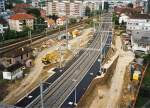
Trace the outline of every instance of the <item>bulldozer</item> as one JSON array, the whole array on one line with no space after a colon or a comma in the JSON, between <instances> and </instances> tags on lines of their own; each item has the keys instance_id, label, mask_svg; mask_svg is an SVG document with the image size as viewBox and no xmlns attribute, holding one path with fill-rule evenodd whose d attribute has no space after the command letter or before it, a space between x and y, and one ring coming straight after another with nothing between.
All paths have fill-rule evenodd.
<instances>
[{"instance_id":1,"label":"bulldozer","mask_svg":"<svg viewBox=\"0 0 150 108\"><path fill-rule=\"evenodd\" d=\"M49 53L44 56L41 61L42 61L42 63L46 64L44 65L50 64L54 64L59 62L60 57L58 53L56 52L51 52L53 53Z\"/></svg>"}]
</instances>

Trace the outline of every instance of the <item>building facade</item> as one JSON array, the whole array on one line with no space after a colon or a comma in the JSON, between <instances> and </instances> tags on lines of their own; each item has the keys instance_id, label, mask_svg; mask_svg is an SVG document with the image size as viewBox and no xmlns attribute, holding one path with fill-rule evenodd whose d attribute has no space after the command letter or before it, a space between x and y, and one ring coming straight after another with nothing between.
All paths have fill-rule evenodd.
<instances>
[{"instance_id":1,"label":"building facade","mask_svg":"<svg viewBox=\"0 0 150 108\"><path fill-rule=\"evenodd\" d=\"M5 10L5 0L0 0L0 12L4 12Z\"/></svg>"},{"instance_id":2,"label":"building facade","mask_svg":"<svg viewBox=\"0 0 150 108\"><path fill-rule=\"evenodd\" d=\"M134 30L136 31L132 31L131 36L131 41L132 49L134 52L139 51L147 54L150 53L150 34L149 36L150 32L150 31L138 30Z\"/></svg>"},{"instance_id":3,"label":"building facade","mask_svg":"<svg viewBox=\"0 0 150 108\"><path fill-rule=\"evenodd\" d=\"M140 14L136 16L132 16L128 19L126 29L127 31L138 30L142 30L149 31L150 29L150 16L146 14Z\"/></svg>"},{"instance_id":4,"label":"building facade","mask_svg":"<svg viewBox=\"0 0 150 108\"><path fill-rule=\"evenodd\" d=\"M16 14L10 17L9 20L9 25L11 30L20 31L22 31L24 27L30 27L28 28L33 29L34 19L34 17L32 15L23 13L20 13Z\"/></svg>"},{"instance_id":5,"label":"building facade","mask_svg":"<svg viewBox=\"0 0 150 108\"><path fill-rule=\"evenodd\" d=\"M54 2L47 2L47 6L45 7L47 7L46 11L47 15L52 15L54 14L59 16L63 16L76 17L80 17L78 16L83 17L85 14L85 9L87 5L91 10L91 11L100 9L99 8L99 6L101 2L89 2L85 1L87 2L77 1L72 2L66 1L61 2L57 1L52 1Z\"/></svg>"}]
</instances>

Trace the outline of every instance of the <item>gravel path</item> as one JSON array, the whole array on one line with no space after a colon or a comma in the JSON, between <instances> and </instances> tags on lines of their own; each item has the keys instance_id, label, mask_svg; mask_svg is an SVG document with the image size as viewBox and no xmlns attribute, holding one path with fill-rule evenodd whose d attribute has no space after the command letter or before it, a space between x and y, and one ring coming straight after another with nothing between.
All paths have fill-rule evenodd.
<instances>
[{"instance_id":1,"label":"gravel path","mask_svg":"<svg viewBox=\"0 0 150 108\"><path fill-rule=\"evenodd\" d=\"M122 50L120 46L121 46L121 41L120 37L117 37L116 40L116 44L117 52L119 53L119 57L115 72L114 73L114 74L111 81L111 87L109 91L107 96L108 98L107 102L106 103L106 107L104 108L117 108L117 106L116 106L118 102L118 100L120 96L124 80L124 76L126 71L125 71L127 66L128 66L131 61L133 61L134 57L134 54L133 53L129 51L125 52Z\"/></svg>"}]
</instances>

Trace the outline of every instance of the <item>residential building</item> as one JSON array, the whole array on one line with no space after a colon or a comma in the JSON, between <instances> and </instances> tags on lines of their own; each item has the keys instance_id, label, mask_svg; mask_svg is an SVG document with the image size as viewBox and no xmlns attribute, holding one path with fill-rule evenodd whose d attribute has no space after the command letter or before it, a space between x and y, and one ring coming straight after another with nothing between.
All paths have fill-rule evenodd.
<instances>
[{"instance_id":1,"label":"residential building","mask_svg":"<svg viewBox=\"0 0 150 108\"><path fill-rule=\"evenodd\" d=\"M22 64L25 64L26 61L31 58L32 54L32 49L27 47L22 48L16 49L15 49L7 53L3 54L1 54L0 61L0 63L4 65L4 67L8 67L12 65L17 63L18 62Z\"/></svg>"},{"instance_id":2,"label":"residential building","mask_svg":"<svg viewBox=\"0 0 150 108\"><path fill-rule=\"evenodd\" d=\"M15 4L14 8L29 8L33 7L29 4L21 3L23 4Z\"/></svg>"},{"instance_id":3,"label":"residential building","mask_svg":"<svg viewBox=\"0 0 150 108\"><path fill-rule=\"evenodd\" d=\"M4 11L6 12L1 12L0 15L0 17L7 21L7 23L9 18L11 18L9 17L13 15L13 12L8 10Z\"/></svg>"},{"instance_id":4,"label":"residential building","mask_svg":"<svg viewBox=\"0 0 150 108\"><path fill-rule=\"evenodd\" d=\"M5 0L0 0L0 12L4 12L5 10Z\"/></svg>"},{"instance_id":5,"label":"residential building","mask_svg":"<svg viewBox=\"0 0 150 108\"><path fill-rule=\"evenodd\" d=\"M70 15L68 16L74 17L78 17L78 16L82 17L84 15L83 12L83 7L82 3L78 2L74 2L76 3L70 3ZM67 10L67 9L66 8L66 10Z\"/></svg>"},{"instance_id":6,"label":"residential building","mask_svg":"<svg viewBox=\"0 0 150 108\"><path fill-rule=\"evenodd\" d=\"M131 41L132 49L134 52L138 51L143 52L147 54L148 53L150 53L150 34L149 36L150 32L150 31L136 30L134 31L132 31L131 36Z\"/></svg>"},{"instance_id":7,"label":"residential building","mask_svg":"<svg viewBox=\"0 0 150 108\"><path fill-rule=\"evenodd\" d=\"M71 2L67 1L60 2L58 1L54 1L52 2L48 2L46 7L47 7L46 11L47 15L52 15L54 14L60 16L76 17L80 16L81 17L84 15L85 11L85 5L82 5L84 4L80 1ZM95 7L91 7L92 9Z\"/></svg>"},{"instance_id":8,"label":"residential building","mask_svg":"<svg viewBox=\"0 0 150 108\"><path fill-rule=\"evenodd\" d=\"M18 63L12 65L9 67L3 69L5 70L2 70L3 74L3 79L9 80L13 80L23 77L23 65L22 64L18 62Z\"/></svg>"},{"instance_id":9,"label":"residential building","mask_svg":"<svg viewBox=\"0 0 150 108\"><path fill-rule=\"evenodd\" d=\"M150 16L147 14L135 14L131 16L130 17L127 22L126 29L128 33L128 31L137 30L142 30L149 31L150 29Z\"/></svg>"},{"instance_id":10,"label":"residential building","mask_svg":"<svg viewBox=\"0 0 150 108\"><path fill-rule=\"evenodd\" d=\"M28 47L24 47L24 48L15 49L7 53L3 54L1 54L0 59L0 72L4 73L3 74L3 79L12 80L17 79L15 78L19 78L23 76L23 72L22 68L25 67L30 67L31 64L32 66L32 58L31 60L32 54L32 49Z\"/></svg>"},{"instance_id":11,"label":"residential building","mask_svg":"<svg viewBox=\"0 0 150 108\"><path fill-rule=\"evenodd\" d=\"M0 33L4 33L8 28L8 24L4 19L0 19Z\"/></svg>"},{"instance_id":12,"label":"residential building","mask_svg":"<svg viewBox=\"0 0 150 108\"><path fill-rule=\"evenodd\" d=\"M129 18L130 17L125 14L121 14L119 18L119 24L123 23L121 22L127 23L127 22Z\"/></svg>"},{"instance_id":13,"label":"residential building","mask_svg":"<svg viewBox=\"0 0 150 108\"><path fill-rule=\"evenodd\" d=\"M39 6L39 0L32 0L32 6L38 8Z\"/></svg>"},{"instance_id":14,"label":"residential building","mask_svg":"<svg viewBox=\"0 0 150 108\"><path fill-rule=\"evenodd\" d=\"M11 30L22 31L23 30L23 26L24 28L25 26L31 28L29 29L33 29L33 26L35 17L32 16L32 15L24 13L18 13L14 15L9 18L9 25Z\"/></svg>"},{"instance_id":15,"label":"residential building","mask_svg":"<svg viewBox=\"0 0 150 108\"><path fill-rule=\"evenodd\" d=\"M52 19L48 19L46 20L47 22L47 26L48 28L52 28L52 29L56 27L55 21Z\"/></svg>"},{"instance_id":16,"label":"residential building","mask_svg":"<svg viewBox=\"0 0 150 108\"><path fill-rule=\"evenodd\" d=\"M144 0L143 3L144 13L148 13L148 0Z\"/></svg>"},{"instance_id":17,"label":"residential building","mask_svg":"<svg viewBox=\"0 0 150 108\"><path fill-rule=\"evenodd\" d=\"M60 26L63 25L67 24L66 23L66 17L62 16L64 17L61 17L56 20L56 24Z\"/></svg>"}]
</instances>

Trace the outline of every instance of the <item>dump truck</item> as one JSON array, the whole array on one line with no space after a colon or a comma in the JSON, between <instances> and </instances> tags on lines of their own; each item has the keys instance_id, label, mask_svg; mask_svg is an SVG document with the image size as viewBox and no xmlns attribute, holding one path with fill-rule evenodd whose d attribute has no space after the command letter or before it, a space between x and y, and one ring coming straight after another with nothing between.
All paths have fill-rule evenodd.
<instances>
[{"instance_id":1,"label":"dump truck","mask_svg":"<svg viewBox=\"0 0 150 108\"><path fill-rule=\"evenodd\" d=\"M80 35L80 31L76 29L72 31L72 34L73 38L79 36Z\"/></svg>"},{"instance_id":2,"label":"dump truck","mask_svg":"<svg viewBox=\"0 0 150 108\"><path fill-rule=\"evenodd\" d=\"M51 52L53 53L49 53L45 55L42 59L42 63L46 64L44 65L51 64L58 63L60 58L59 54L56 52Z\"/></svg>"}]
</instances>

